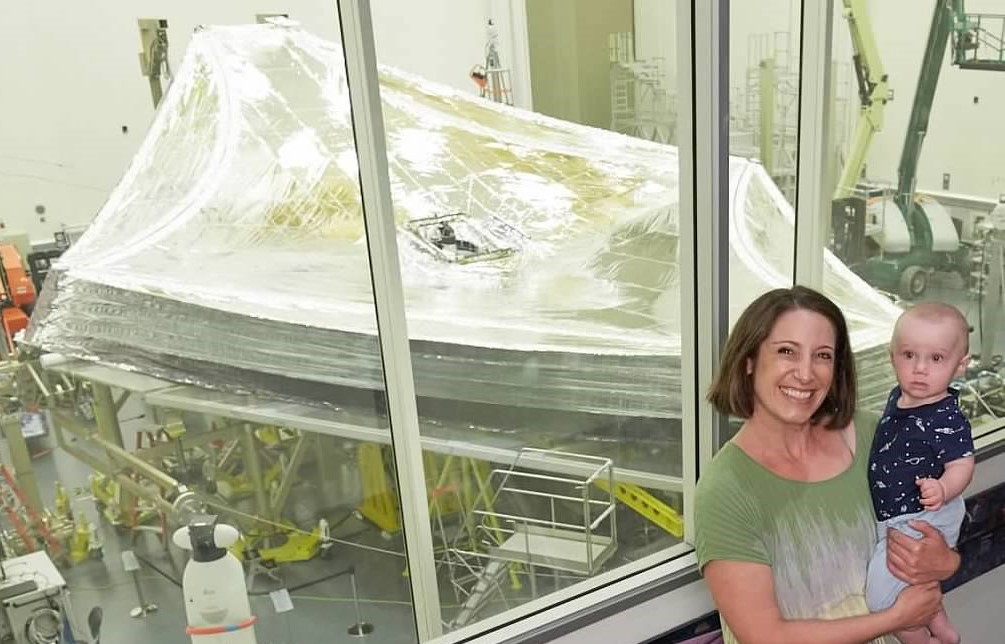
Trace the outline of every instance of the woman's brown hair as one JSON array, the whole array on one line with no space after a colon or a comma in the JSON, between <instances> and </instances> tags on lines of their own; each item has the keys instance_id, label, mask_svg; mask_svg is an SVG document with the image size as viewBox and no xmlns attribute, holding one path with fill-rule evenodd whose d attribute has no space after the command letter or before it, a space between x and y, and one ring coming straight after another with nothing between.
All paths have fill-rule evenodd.
<instances>
[{"instance_id":1,"label":"woman's brown hair","mask_svg":"<svg viewBox=\"0 0 1005 644\"><path fill-rule=\"evenodd\" d=\"M731 332L722 355L719 368L706 398L722 413L745 419L753 414L754 398L753 376L747 373L748 360L755 360L761 344L768 338L778 318L789 311L800 309L818 313L831 322L835 335L833 379L830 390L821 405L812 416L812 421L836 429L847 427L855 413L856 397L855 363L845 319L840 309L824 295L808 287L797 286L770 291L758 297L743 312Z\"/></svg>"}]
</instances>

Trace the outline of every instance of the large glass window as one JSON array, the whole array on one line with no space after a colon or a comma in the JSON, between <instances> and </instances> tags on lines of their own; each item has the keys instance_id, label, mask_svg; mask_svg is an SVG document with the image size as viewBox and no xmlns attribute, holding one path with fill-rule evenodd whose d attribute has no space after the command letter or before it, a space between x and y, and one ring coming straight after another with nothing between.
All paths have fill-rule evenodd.
<instances>
[{"instance_id":1,"label":"large glass window","mask_svg":"<svg viewBox=\"0 0 1005 644\"><path fill-rule=\"evenodd\" d=\"M998 333L1002 313L1000 236L992 215L1002 190L992 162L981 155L991 148L961 143L976 137L983 141L1002 137L993 115L1005 98L983 81L990 70L1001 69L1001 16L978 13L989 8L970 2L960 14L946 3L926 3L923 10L908 2L869 3L846 0L838 5L834 24L833 59L837 105L833 129L837 162L832 179L835 187L828 260L849 267L855 278L846 275L840 288L835 271L825 273L825 288L855 293L848 319L874 329L856 339L862 377L860 397L864 405L880 409L893 382L886 345L899 311L921 300L940 300L957 306L970 321L972 366L958 382L964 404L978 435L999 427L1005 410L1001 369L1002 339Z\"/></svg>"},{"instance_id":2,"label":"large glass window","mask_svg":"<svg viewBox=\"0 0 1005 644\"><path fill-rule=\"evenodd\" d=\"M457 41L449 66L415 49L408 61L391 60L398 34L375 23L382 105L398 242L444 631L455 631L527 603L547 606L548 596L682 542L683 536L679 264L678 156L672 144L676 90L672 44L664 42L677 23L673 3L552 1L527 2L522 36L508 11L486 12L483 5L455 6L450 25L428 24L424 39ZM517 78L530 74L530 110L515 109ZM436 3L418 3L409 21L435 11Z\"/></svg>"},{"instance_id":3,"label":"large glass window","mask_svg":"<svg viewBox=\"0 0 1005 644\"><path fill-rule=\"evenodd\" d=\"M120 1L101 11L24 6L0 27L5 92L0 107L0 275L9 294L34 278L34 302L11 295L3 319L32 325L4 347L18 359L0 363L0 390L11 404L0 423L26 516L0 529L5 558L49 552L75 596L54 603L81 636L102 606L105 638L139 641L171 631L183 642L187 628L255 629L259 642L315 642L364 635L381 642L460 641L685 553L684 523L697 466L693 379L712 359L695 351L701 297L718 292L708 269L697 294L695 230L715 230L695 217L695 185L679 147L694 148L694 75L692 51L716 46L677 38L678 20L695 8L666 0L394 1L354 4L371 13L378 71L371 69L369 21L337 15L350 4L292 0L279 6L214 6L185 1L162 14L142 14ZM788 175L765 170L750 149L735 149L729 168L731 259L739 286L730 305L736 312L758 291L791 281L793 237ZM241 562L198 581L189 573L207 557ZM366 99L375 85L382 123L376 138ZM768 147L784 159L793 132L783 127ZM22 282L11 258L16 250L30 273ZM108 606L137 605L135 619Z\"/></svg>"},{"instance_id":4,"label":"large glass window","mask_svg":"<svg viewBox=\"0 0 1005 644\"><path fill-rule=\"evenodd\" d=\"M0 179L5 327L32 309L19 268L50 272L35 306L27 343L49 355L3 364L5 457L26 505L5 515L1 538L6 579L38 584L84 638L91 608L103 608L102 641L190 641L185 628L254 628L259 642L341 641L369 633L368 641L407 643L417 639L404 551L396 468L393 458L345 75L333 5L320 12L296 1L283 8L300 24L257 22L252 6L179 3L160 15L138 14L122 1L101 10L31 3L13 11L0 28L4 91L0 106ZM194 524L197 511L241 532L236 543L208 534L241 562L222 572L176 545L197 539L194 531L172 539L175 530ZM21 633L50 627L41 601L12 612L10 625ZM438 507L448 514L459 507L445 480ZM61 577L73 592L72 606L59 591ZM43 548L60 571L38 562ZM72 226L91 223L83 237Z\"/></svg>"}]
</instances>

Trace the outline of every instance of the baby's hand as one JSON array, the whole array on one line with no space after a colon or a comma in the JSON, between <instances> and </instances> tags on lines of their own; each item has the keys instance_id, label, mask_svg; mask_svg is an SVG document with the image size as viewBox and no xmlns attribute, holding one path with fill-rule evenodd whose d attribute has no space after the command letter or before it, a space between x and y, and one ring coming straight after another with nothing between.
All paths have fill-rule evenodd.
<instances>
[{"instance_id":1,"label":"baby's hand","mask_svg":"<svg viewBox=\"0 0 1005 644\"><path fill-rule=\"evenodd\" d=\"M937 479L930 478L916 479L916 484L920 487L921 503L926 510L933 511L939 510L943 505L945 501L945 490L943 484Z\"/></svg>"}]
</instances>

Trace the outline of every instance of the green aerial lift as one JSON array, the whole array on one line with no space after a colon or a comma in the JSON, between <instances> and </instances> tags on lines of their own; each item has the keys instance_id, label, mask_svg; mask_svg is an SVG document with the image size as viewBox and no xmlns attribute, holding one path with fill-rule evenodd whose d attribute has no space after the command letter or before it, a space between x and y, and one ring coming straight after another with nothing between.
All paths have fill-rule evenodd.
<instances>
[{"instance_id":1,"label":"green aerial lift","mask_svg":"<svg viewBox=\"0 0 1005 644\"><path fill-rule=\"evenodd\" d=\"M853 61L858 87L860 103L859 117L846 161L834 194L834 201L854 196L865 163L866 156L874 134L882 129L885 106L893 98L887 75L883 67L866 7L867 0L843 0L845 17L848 23L854 53Z\"/></svg>"},{"instance_id":2,"label":"green aerial lift","mask_svg":"<svg viewBox=\"0 0 1005 644\"><path fill-rule=\"evenodd\" d=\"M1005 15L966 14L963 0L936 0L931 29L929 33L898 171L898 180L894 201L906 224L910 238L910 250L900 253L883 252L863 258L864 240L859 250L846 243L843 253L851 268L876 287L895 292L908 299L918 298L926 291L929 272L934 271L956 271L966 274L969 270L968 250L964 247L954 252L933 251L933 234L929 219L915 193L918 165L947 46L952 41L952 64L965 69L1005 71ZM864 161L865 152L872 134L881 126L882 107L889 98L889 91L871 35L857 40L853 23L853 40L856 50L856 63L863 106L854 146L835 194L835 214L850 198ZM845 0L846 12L864 16L861 0ZM864 204L859 213L864 227Z\"/></svg>"},{"instance_id":3,"label":"green aerial lift","mask_svg":"<svg viewBox=\"0 0 1005 644\"><path fill-rule=\"evenodd\" d=\"M831 219L834 235L833 251L851 266L856 266L868 256L866 237L866 210L867 198L861 195L858 186L865 164L868 151L875 134L882 130L885 106L893 97L888 78L882 64L867 8L867 0L843 0L843 16L847 21L853 48L853 66L857 81L860 104L858 119L847 158L833 194Z\"/></svg>"}]
</instances>

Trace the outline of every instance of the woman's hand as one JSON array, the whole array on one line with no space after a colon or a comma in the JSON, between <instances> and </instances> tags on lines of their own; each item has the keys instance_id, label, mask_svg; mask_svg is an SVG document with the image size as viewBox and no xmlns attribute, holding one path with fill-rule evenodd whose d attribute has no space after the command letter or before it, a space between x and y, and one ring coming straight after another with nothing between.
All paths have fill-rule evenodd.
<instances>
[{"instance_id":1,"label":"woman's hand","mask_svg":"<svg viewBox=\"0 0 1005 644\"><path fill-rule=\"evenodd\" d=\"M924 584L911 586L902 591L891 609L899 626L896 630L904 630L926 625L932 620L941 607L942 594L937 581Z\"/></svg>"},{"instance_id":2,"label":"woman's hand","mask_svg":"<svg viewBox=\"0 0 1005 644\"><path fill-rule=\"evenodd\" d=\"M950 549L940 532L928 523L918 520L910 522L910 526L921 533L922 537L915 539L895 529L888 529L887 535L888 539L887 567L894 576L911 585L940 581L952 577L959 565L959 555Z\"/></svg>"}]
</instances>

